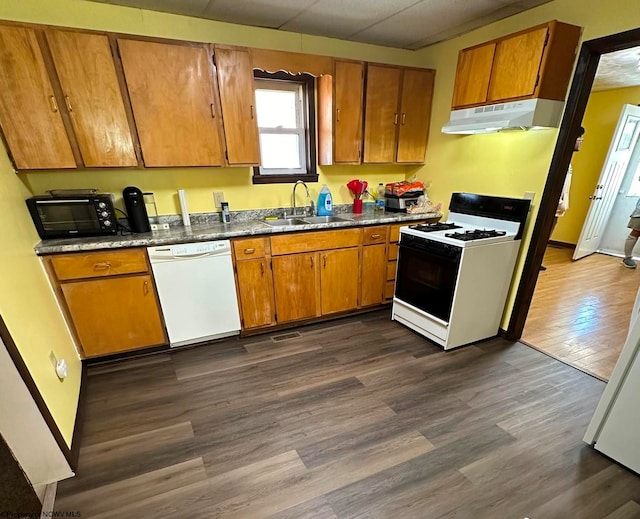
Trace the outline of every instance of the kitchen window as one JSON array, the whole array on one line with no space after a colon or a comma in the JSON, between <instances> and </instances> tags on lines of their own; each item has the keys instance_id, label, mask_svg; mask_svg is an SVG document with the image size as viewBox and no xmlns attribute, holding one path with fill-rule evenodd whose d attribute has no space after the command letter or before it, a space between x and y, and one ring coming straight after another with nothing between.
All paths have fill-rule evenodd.
<instances>
[{"instance_id":1,"label":"kitchen window","mask_svg":"<svg viewBox=\"0 0 640 519\"><path fill-rule=\"evenodd\" d=\"M314 102L315 96L314 77L306 74L294 75L283 72L269 73L254 70L254 78L257 120L259 131L261 165L254 168L253 183L293 183L299 179L314 182L318 180L316 168L315 137L315 113Z\"/></svg>"}]
</instances>

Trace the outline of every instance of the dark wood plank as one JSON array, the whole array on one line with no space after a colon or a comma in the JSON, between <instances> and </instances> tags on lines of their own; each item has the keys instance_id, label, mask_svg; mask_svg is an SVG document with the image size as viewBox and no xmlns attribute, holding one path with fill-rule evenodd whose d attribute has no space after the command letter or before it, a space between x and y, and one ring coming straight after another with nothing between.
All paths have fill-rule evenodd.
<instances>
[{"instance_id":1,"label":"dark wood plank","mask_svg":"<svg viewBox=\"0 0 640 519\"><path fill-rule=\"evenodd\" d=\"M640 478L605 458L580 440L604 387L603 382L523 344L497 338L448 352L390 320L388 309L298 328L292 333L225 339L198 347L179 349L150 357L88 367L87 410L77 477L60 483L56 510L77 510L89 518L152 517L300 519L486 517L636 517L640 498ZM593 500L595 513L587 506Z\"/></svg>"}]
</instances>

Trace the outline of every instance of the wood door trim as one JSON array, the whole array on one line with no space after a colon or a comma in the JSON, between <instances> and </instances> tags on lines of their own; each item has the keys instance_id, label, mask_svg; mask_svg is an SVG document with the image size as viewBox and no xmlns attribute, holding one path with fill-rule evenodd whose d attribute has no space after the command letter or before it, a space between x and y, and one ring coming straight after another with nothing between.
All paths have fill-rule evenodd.
<instances>
[{"instance_id":1,"label":"wood door trim","mask_svg":"<svg viewBox=\"0 0 640 519\"><path fill-rule=\"evenodd\" d=\"M582 44L559 132L558 138L541 199L540 206L533 230L523 269L506 333L507 340L518 340L522 335L534 292L539 270L550 235L554 218L567 170L571 160L575 142L591 91L601 54L622 50L640 45L640 28L587 41Z\"/></svg>"}]
</instances>

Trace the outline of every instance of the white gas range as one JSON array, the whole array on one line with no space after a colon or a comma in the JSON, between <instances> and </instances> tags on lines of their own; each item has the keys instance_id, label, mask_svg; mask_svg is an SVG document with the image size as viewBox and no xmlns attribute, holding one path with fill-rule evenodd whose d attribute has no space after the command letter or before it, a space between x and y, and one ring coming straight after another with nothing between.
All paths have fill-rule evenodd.
<instances>
[{"instance_id":1,"label":"white gas range","mask_svg":"<svg viewBox=\"0 0 640 519\"><path fill-rule=\"evenodd\" d=\"M453 193L450 205L448 222L404 227L400 231L399 251L392 318L433 341L447 350L497 335L520 244L520 240L529 208L529 200L516 199L464 193Z\"/></svg>"}]
</instances>

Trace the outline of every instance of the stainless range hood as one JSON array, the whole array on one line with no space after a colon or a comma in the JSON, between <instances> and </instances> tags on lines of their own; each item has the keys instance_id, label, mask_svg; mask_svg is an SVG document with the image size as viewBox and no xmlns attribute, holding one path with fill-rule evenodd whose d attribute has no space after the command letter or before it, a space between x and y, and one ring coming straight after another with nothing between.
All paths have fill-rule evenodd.
<instances>
[{"instance_id":1,"label":"stainless range hood","mask_svg":"<svg viewBox=\"0 0 640 519\"><path fill-rule=\"evenodd\" d=\"M450 121L442 128L442 132L448 134L469 134L490 133L503 130L522 129L539 129L559 126L565 102L555 100L539 99L528 99L520 101L490 105L452 111Z\"/></svg>"}]
</instances>

